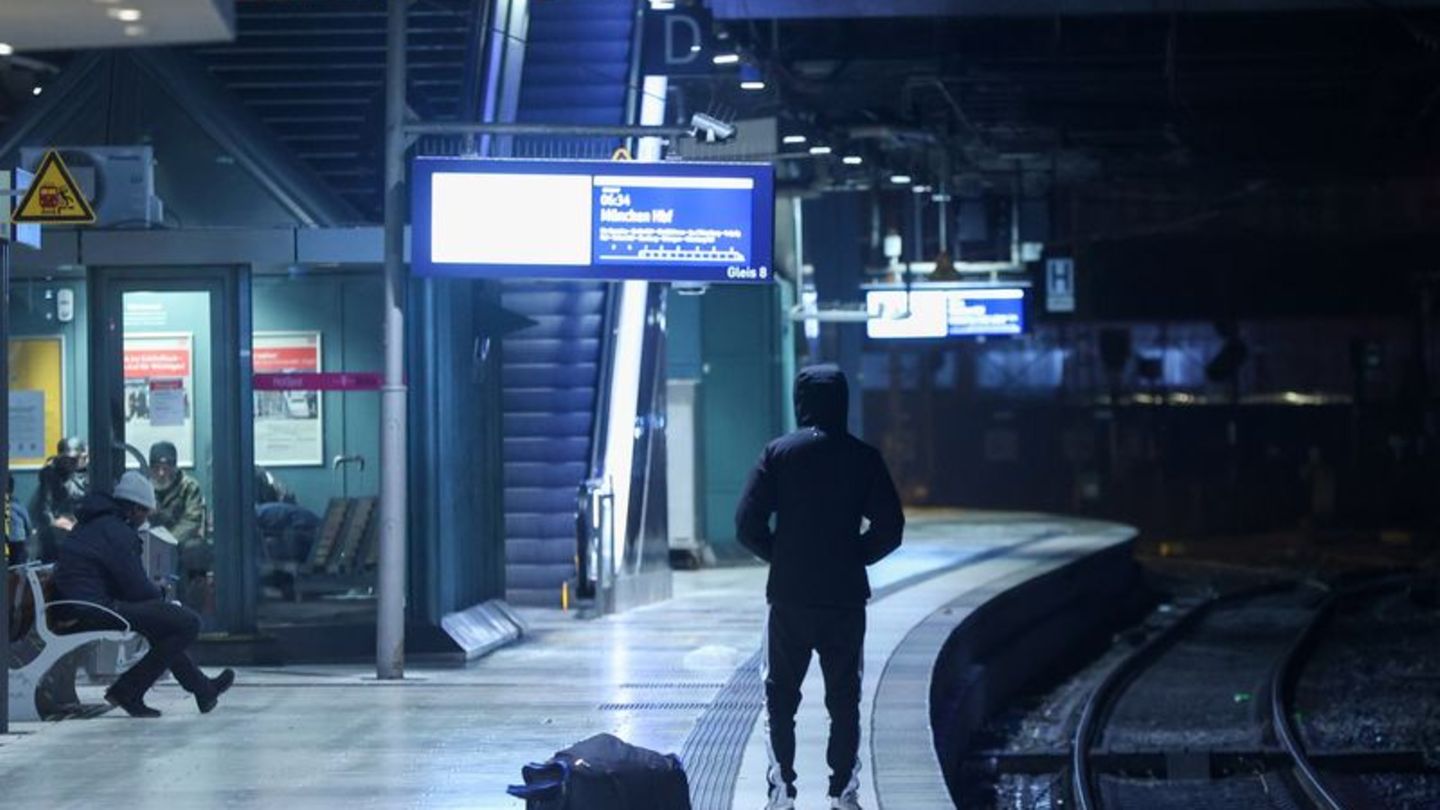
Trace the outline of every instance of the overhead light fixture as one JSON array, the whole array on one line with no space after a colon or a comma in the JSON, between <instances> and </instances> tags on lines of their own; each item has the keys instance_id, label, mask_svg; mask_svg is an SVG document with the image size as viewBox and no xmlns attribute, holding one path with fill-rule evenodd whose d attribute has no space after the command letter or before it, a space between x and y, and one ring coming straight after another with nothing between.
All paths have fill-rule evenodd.
<instances>
[{"instance_id":1,"label":"overhead light fixture","mask_svg":"<svg viewBox=\"0 0 1440 810\"><path fill-rule=\"evenodd\" d=\"M832 148L828 146L818 145L810 148L808 152L812 155L828 155L832 153Z\"/></svg>"},{"instance_id":2,"label":"overhead light fixture","mask_svg":"<svg viewBox=\"0 0 1440 810\"><path fill-rule=\"evenodd\" d=\"M43 92L43 88L38 85L32 88L32 95L38 96Z\"/></svg>"},{"instance_id":3,"label":"overhead light fixture","mask_svg":"<svg viewBox=\"0 0 1440 810\"><path fill-rule=\"evenodd\" d=\"M14 51L13 46L7 43L0 42L0 56L7 56L12 55Z\"/></svg>"},{"instance_id":4,"label":"overhead light fixture","mask_svg":"<svg viewBox=\"0 0 1440 810\"><path fill-rule=\"evenodd\" d=\"M749 91L763 90L766 86L761 72L759 68L753 65L746 64L741 66L740 73L740 85L741 89Z\"/></svg>"},{"instance_id":5,"label":"overhead light fixture","mask_svg":"<svg viewBox=\"0 0 1440 810\"><path fill-rule=\"evenodd\" d=\"M786 145L801 145L806 143L808 139L805 135L794 134L796 135L787 135L782 137L782 143Z\"/></svg>"},{"instance_id":6,"label":"overhead light fixture","mask_svg":"<svg viewBox=\"0 0 1440 810\"><path fill-rule=\"evenodd\" d=\"M740 56L735 53L723 53L715 55L712 59L712 62L717 65L723 65L736 64L740 62Z\"/></svg>"},{"instance_id":7,"label":"overhead light fixture","mask_svg":"<svg viewBox=\"0 0 1440 810\"><path fill-rule=\"evenodd\" d=\"M740 89L748 91L755 91L764 90L766 86L765 82L761 81L742 81L740 84Z\"/></svg>"},{"instance_id":8,"label":"overhead light fixture","mask_svg":"<svg viewBox=\"0 0 1440 810\"><path fill-rule=\"evenodd\" d=\"M137 22L142 18L143 14L139 9L131 8L112 8L107 10L107 14L112 18L122 22L132 23Z\"/></svg>"},{"instance_id":9,"label":"overhead light fixture","mask_svg":"<svg viewBox=\"0 0 1440 810\"><path fill-rule=\"evenodd\" d=\"M847 165L861 165L863 162L863 157L856 155L847 155L842 158L842 162Z\"/></svg>"},{"instance_id":10,"label":"overhead light fixture","mask_svg":"<svg viewBox=\"0 0 1440 810\"><path fill-rule=\"evenodd\" d=\"M893 183L902 185L906 184L910 184L912 180L911 176L902 174L897 174L890 177L890 181Z\"/></svg>"},{"instance_id":11,"label":"overhead light fixture","mask_svg":"<svg viewBox=\"0 0 1440 810\"><path fill-rule=\"evenodd\" d=\"M148 32L144 25L136 24L125 25L124 32L125 35L131 37L139 37L144 35Z\"/></svg>"},{"instance_id":12,"label":"overhead light fixture","mask_svg":"<svg viewBox=\"0 0 1440 810\"><path fill-rule=\"evenodd\" d=\"M702 50L702 46L698 44L691 45L689 50L693 53L697 53Z\"/></svg>"},{"instance_id":13,"label":"overhead light fixture","mask_svg":"<svg viewBox=\"0 0 1440 810\"><path fill-rule=\"evenodd\" d=\"M914 193L919 194L924 194L928 193L932 190L930 186L926 185L917 185L912 188Z\"/></svg>"}]
</instances>

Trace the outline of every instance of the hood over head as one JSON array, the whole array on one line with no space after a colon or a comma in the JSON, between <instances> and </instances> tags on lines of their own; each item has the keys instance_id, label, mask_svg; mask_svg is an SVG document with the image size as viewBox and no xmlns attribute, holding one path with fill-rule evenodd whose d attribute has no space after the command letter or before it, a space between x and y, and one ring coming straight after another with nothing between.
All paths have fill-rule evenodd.
<instances>
[{"instance_id":1,"label":"hood over head","mask_svg":"<svg viewBox=\"0 0 1440 810\"><path fill-rule=\"evenodd\" d=\"M797 375L794 393L795 411L798 425L802 427L814 427L829 432L845 432L848 424L848 384L846 376L835 364L825 364L805 367Z\"/></svg>"}]
</instances>

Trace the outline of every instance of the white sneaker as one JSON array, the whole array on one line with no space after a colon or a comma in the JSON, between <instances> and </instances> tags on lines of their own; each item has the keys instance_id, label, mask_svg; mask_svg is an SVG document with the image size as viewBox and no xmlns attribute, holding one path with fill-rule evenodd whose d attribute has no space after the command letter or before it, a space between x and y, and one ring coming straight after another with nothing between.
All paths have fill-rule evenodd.
<instances>
[{"instance_id":1,"label":"white sneaker","mask_svg":"<svg viewBox=\"0 0 1440 810\"><path fill-rule=\"evenodd\" d=\"M839 797L830 797L830 805L831 810L863 810L858 799L858 795L851 793L847 793Z\"/></svg>"}]
</instances>

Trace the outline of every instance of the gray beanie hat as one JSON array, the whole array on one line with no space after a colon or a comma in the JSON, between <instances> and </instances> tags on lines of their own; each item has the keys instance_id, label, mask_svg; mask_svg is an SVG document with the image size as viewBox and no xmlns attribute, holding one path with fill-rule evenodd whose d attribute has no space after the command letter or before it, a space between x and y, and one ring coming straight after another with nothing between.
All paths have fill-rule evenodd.
<instances>
[{"instance_id":1,"label":"gray beanie hat","mask_svg":"<svg viewBox=\"0 0 1440 810\"><path fill-rule=\"evenodd\" d=\"M156 499L154 487L150 481L138 472L132 471L127 471L122 476L113 491L112 496L117 500L127 501L153 511L156 506Z\"/></svg>"}]
</instances>

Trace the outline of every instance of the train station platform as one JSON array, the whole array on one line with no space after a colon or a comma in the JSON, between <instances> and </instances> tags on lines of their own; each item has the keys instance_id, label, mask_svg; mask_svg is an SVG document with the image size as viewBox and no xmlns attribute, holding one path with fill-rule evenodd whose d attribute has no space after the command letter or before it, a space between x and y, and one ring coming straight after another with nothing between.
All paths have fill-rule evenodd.
<instances>
[{"instance_id":1,"label":"train station platform","mask_svg":"<svg viewBox=\"0 0 1440 810\"><path fill-rule=\"evenodd\" d=\"M677 572L673 600L602 619L580 620L557 612L529 611L529 639L461 669L413 668L404 682L377 682L368 666L242 668L236 687L211 715L200 716L187 696L170 682L157 686L149 702L166 713L159 721L132 720L115 713L89 720L17 725L0 743L0 780L8 807L173 807L520 808L504 787L519 780L519 767L600 731L685 758L697 809L763 806L765 758L758 652L764 616L764 567ZM935 656L968 614L1031 587L1055 588L1045 578L1101 554L1122 560L1133 532L1124 526L1053 516L988 513L918 513L912 515L903 549L871 570L874 589L865 661L861 784L864 807L921 810L948 805L925 711ZM798 723L800 808L823 807L825 720L818 666L812 666ZM82 687L82 697L99 700L100 687Z\"/></svg>"}]
</instances>

